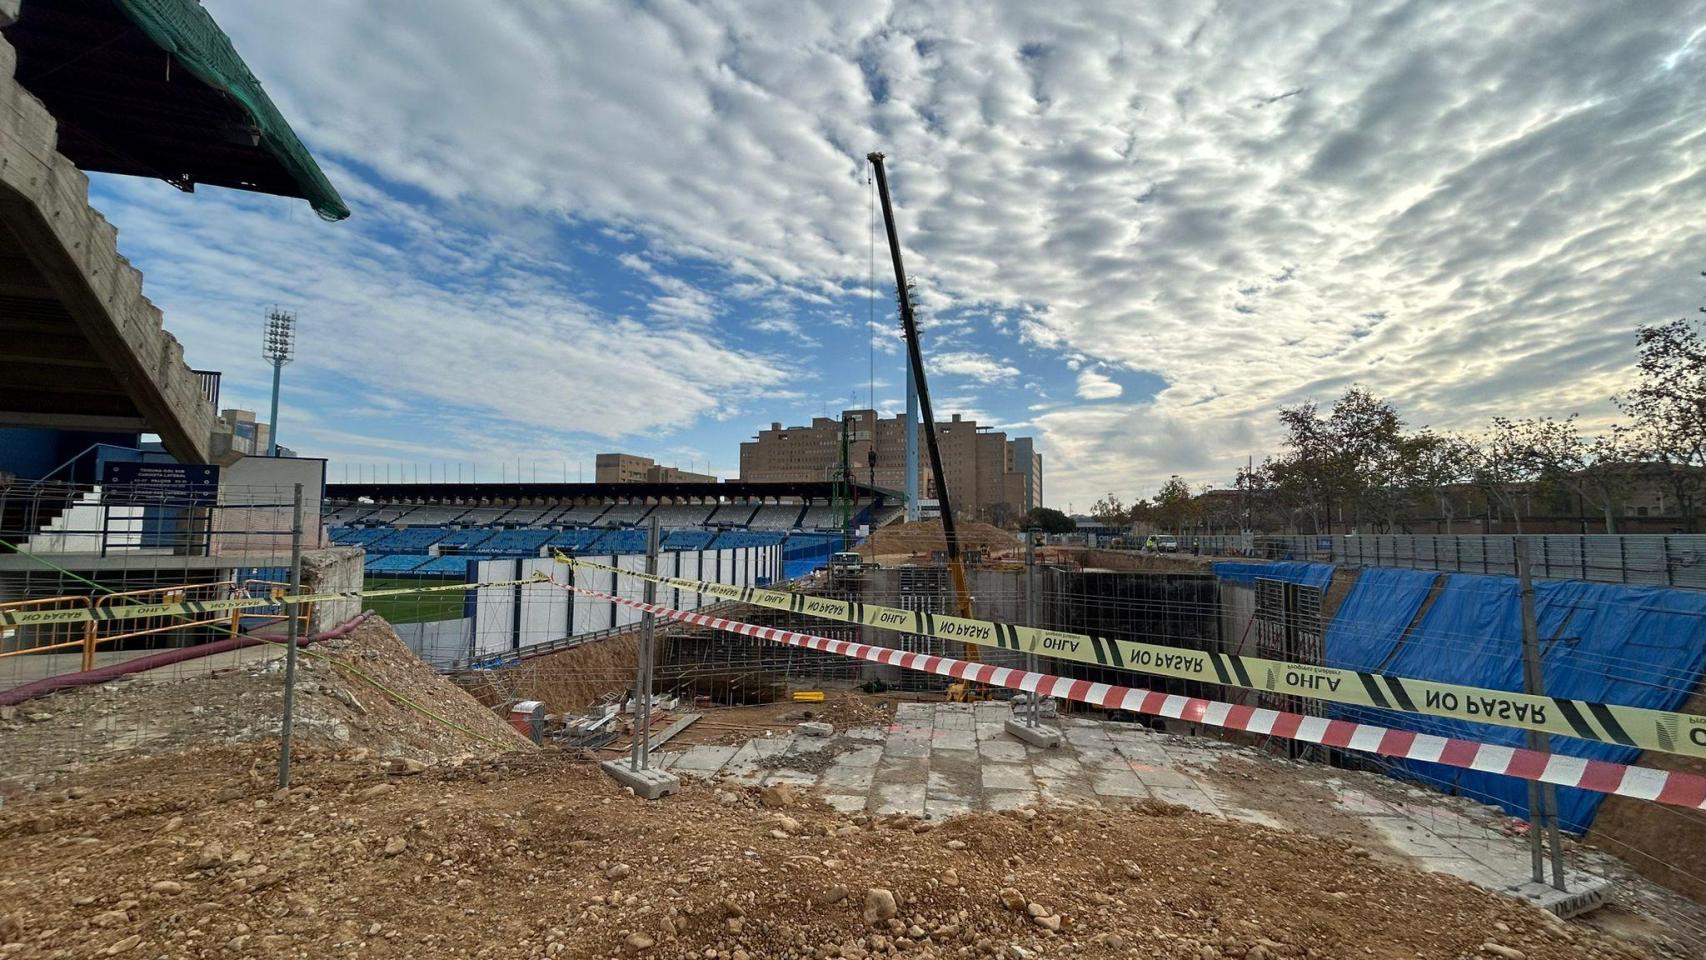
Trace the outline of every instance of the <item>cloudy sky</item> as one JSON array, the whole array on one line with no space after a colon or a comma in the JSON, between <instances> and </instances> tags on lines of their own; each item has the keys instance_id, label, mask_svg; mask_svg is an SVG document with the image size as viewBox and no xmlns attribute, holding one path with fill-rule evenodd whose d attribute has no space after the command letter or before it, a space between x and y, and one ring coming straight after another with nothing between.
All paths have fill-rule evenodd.
<instances>
[{"instance_id":1,"label":"cloudy sky","mask_svg":"<svg viewBox=\"0 0 1706 960\"><path fill-rule=\"evenodd\" d=\"M731 475L739 442L774 419L795 423L852 405L899 409L903 379L885 242L875 237L864 153L886 151L909 268L919 282L938 413L959 411L1043 442L1050 505L1083 509L1104 490L1146 496L1170 473L1228 486L1238 464L1272 445L1275 407L1363 383L1393 398L1413 423L1465 428L1499 413L1603 416L1630 367L1634 326L1688 314L1700 300L1706 173L1706 4L1677 2L947 2L933 3L681 2L204 0L355 211L346 223L321 223L304 204L212 189L185 196L157 183L101 177L95 195L195 366L225 370L225 401L265 411L268 371L257 355L263 311L274 302L298 312L302 357L288 370L282 441L345 471L457 469L590 478L592 454L616 448Z\"/></svg>"}]
</instances>

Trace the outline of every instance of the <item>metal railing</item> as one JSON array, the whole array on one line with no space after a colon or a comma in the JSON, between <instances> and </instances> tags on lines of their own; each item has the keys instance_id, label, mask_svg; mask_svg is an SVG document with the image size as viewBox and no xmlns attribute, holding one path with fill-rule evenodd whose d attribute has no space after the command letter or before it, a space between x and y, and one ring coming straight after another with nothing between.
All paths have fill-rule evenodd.
<instances>
[{"instance_id":1,"label":"metal railing","mask_svg":"<svg viewBox=\"0 0 1706 960\"><path fill-rule=\"evenodd\" d=\"M167 640L189 640L185 647L206 641L210 637L181 631L202 631L234 636L298 617L301 632L306 632L313 604L299 604L292 614L281 607L202 614L170 613L117 620L99 620L103 612L124 606L187 603L212 600L277 597L287 592L288 584L265 580L246 580L236 586L229 581L169 585L106 594L98 597L66 596L0 603L0 611L84 610L93 618L74 622L10 627L0 637L0 658L80 650L82 671L94 669L97 651L143 637L162 637ZM262 622L244 628L244 620Z\"/></svg>"},{"instance_id":2,"label":"metal railing","mask_svg":"<svg viewBox=\"0 0 1706 960\"><path fill-rule=\"evenodd\" d=\"M1706 589L1706 534L1569 535L1565 534L1508 535L1273 535L1222 536L1179 536L1179 551L1187 553L1335 563L1346 566L1383 566L1509 576L1517 575L1516 543L1527 542L1535 576L1543 578Z\"/></svg>"}]
</instances>

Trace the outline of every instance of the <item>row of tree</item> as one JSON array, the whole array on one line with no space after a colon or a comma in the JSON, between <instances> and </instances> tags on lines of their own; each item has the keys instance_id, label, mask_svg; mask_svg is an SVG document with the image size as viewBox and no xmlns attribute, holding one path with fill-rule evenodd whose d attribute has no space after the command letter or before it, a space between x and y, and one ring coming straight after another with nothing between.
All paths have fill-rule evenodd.
<instances>
[{"instance_id":1,"label":"row of tree","mask_svg":"<svg viewBox=\"0 0 1706 960\"><path fill-rule=\"evenodd\" d=\"M1614 533L1625 501L1641 488L1659 490L1682 529L1694 531L1706 492L1706 333L1698 322L1685 319L1638 329L1635 381L1613 399L1622 419L1594 435L1583 430L1576 417L1496 418L1483 430L1463 432L1409 429L1390 402L1354 385L1325 412L1311 401L1279 411L1285 438L1280 451L1239 472L1232 489L1193 489L1175 475L1153 496L1128 505L1112 492L1094 505L1092 515L1111 523L1144 522L1164 531L1198 528L1328 531L1336 527L1364 532L1403 532L1417 517L1438 518L1449 532L1453 521L1472 515L1512 521L1519 533L1524 519L1559 503L1601 519L1605 532Z\"/></svg>"}]
</instances>

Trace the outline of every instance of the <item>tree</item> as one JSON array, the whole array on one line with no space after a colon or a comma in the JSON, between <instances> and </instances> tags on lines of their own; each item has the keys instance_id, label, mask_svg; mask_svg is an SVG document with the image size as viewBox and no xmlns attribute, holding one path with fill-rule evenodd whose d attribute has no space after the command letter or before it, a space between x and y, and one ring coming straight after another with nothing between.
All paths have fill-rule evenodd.
<instances>
[{"instance_id":1,"label":"tree","mask_svg":"<svg viewBox=\"0 0 1706 960\"><path fill-rule=\"evenodd\" d=\"M1584 509L1591 508L1602 514L1606 534L1616 533L1615 507L1625 496L1628 472L1621 440L1617 433L1594 439L1586 438L1576 425L1576 414L1572 413L1563 420L1540 418L1521 422L1521 432L1527 443L1528 466L1541 486L1563 490L1576 495Z\"/></svg>"},{"instance_id":2,"label":"tree","mask_svg":"<svg viewBox=\"0 0 1706 960\"><path fill-rule=\"evenodd\" d=\"M1407 484L1412 501L1426 509L1436 509L1445 522L1445 533L1451 533L1457 506L1451 494L1454 488L1469 480L1473 446L1469 440L1457 434L1431 432L1425 429L1410 439L1407 462Z\"/></svg>"},{"instance_id":3,"label":"tree","mask_svg":"<svg viewBox=\"0 0 1706 960\"><path fill-rule=\"evenodd\" d=\"M1102 498L1095 502L1091 509L1091 516L1109 525L1118 527L1126 525L1129 521L1129 512L1119 497L1114 492L1109 492Z\"/></svg>"},{"instance_id":4,"label":"tree","mask_svg":"<svg viewBox=\"0 0 1706 960\"><path fill-rule=\"evenodd\" d=\"M1637 383L1627 392L1612 399L1631 422L1617 429L1616 438L1640 459L1656 464L1681 513L1685 529L1693 531L1702 494L1706 492L1706 338L1697 322L1685 318L1661 325L1640 327L1637 334Z\"/></svg>"},{"instance_id":5,"label":"tree","mask_svg":"<svg viewBox=\"0 0 1706 960\"><path fill-rule=\"evenodd\" d=\"M1500 516L1508 509L1515 523L1515 532L1522 533L1522 507L1538 474L1531 436L1534 429L1531 422L1496 417L1488 430L1473 438L1467 452L1469 456L1469 481L1485 495L1491 512L1496 508Z\"/></svg>"},{"instance_id":6,"label":"tree","mask_svg":"<svg viewBox=\"0 0 1706 960\"><path fill-rule=\"evenodd\" d=\"M1029 524L1048 534L1062 534L1073 533L1076 529L1076 525L1072 519L1059 510L1045 507L1036 507L1029 514Z\"/></svg>"},{"instance_id":7,"label":"tree","mask_svg":"<svg viewBox=\"0 0 1706 960\"><path fill-rule=\"evenodd\" d=\"M1179 475L1173 475L1163 485L1154 498L1153 507L1155 522L1163 529L1180 531L1195 519L1195 508L1193 494L1189 485Z\"/></svg>"}]
</instances>

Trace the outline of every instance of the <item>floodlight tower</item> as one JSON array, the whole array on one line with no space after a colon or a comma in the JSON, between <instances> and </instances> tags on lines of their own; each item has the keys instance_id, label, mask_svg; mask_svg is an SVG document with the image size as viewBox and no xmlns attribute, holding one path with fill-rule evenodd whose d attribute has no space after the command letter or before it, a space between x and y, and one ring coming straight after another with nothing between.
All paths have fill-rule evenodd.
<instances>
[{"instance_id":1,"label":"floodlight tower","mask_svg":"<svg viewBox=\"0 0 1706 960\"><path fill-rule=\"evenodd\" d=\"M263 357L273 365L274 369L269 427L269 441L268 456L276 457L278 449L277 439L280 386L282 367L293 359L294 345L294 314L273 307L267 314L263 347Z\"/></svg>"}]
</instances>

